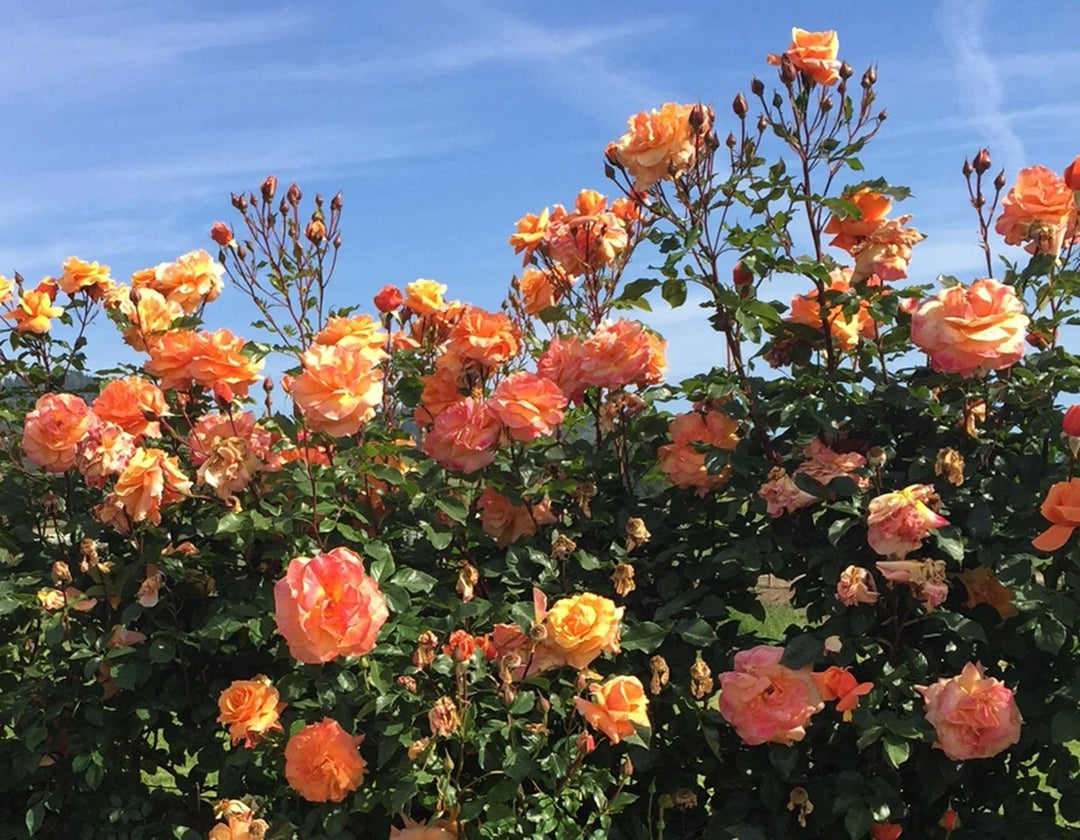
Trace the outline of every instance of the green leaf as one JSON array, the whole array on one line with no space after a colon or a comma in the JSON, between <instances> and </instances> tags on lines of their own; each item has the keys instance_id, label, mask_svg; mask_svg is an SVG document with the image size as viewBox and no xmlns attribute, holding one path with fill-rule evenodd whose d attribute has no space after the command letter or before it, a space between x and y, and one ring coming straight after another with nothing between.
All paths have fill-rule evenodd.
<instances>
[{"instance_id":1,"label":"green leaf","mask_svg":"<svg viewBox=\"0 0 1080 840\"><path fill-rule=\"evenodd\" d=\"M958 561L963 561L964 557L964 545L959 528L951 525L938 529L935 533L936 540L939 548L951 559Z\"/></svg>"},{"instance_id":2,"label":"green leaf","mask_svg":"<svg viewBox=\"0 0 1080 840\"><path fill-rule=\"evenodd\" d=\"M669 278L663 284L661 293L664 300L673 308L679 308L685 303L687 295L687 285L685 281L677 278Z\"/></svg>"},{"instance_id":3,"label":"green leaf","mask_svg":"<svg viewBox=\"0 0 1080 840\"><path fill-rule=\"evenodd\" d=\"M884 753L888 761L893 767L898 768L902 764L907 761L910 755L910 742L897 738L888 735L883 742Z\"/></svg>"},{"instance_id":4,"label":"green leaf","mask_svg":"<svg viewBox=\"0 0 1080 840\"><path fill-rule=\"evenodd\" d=\"M787 667L797 669L814 663L822 653L823 647L822 641L815 636L808 634L803 634L793 639L786 644L781 664Z\"/></svg>"},{"instance_id":5,"label":"green leaf","mask_svg":"<svg viewBox=\"0 0 1080 840\"><path fill-rule=\"evenodd\" d=\"M1063 743L1080 740L1080 711L1071 709L1058 711L1053 717L1050 726L1051 740L1055 743Z\"/></svg>"},{"instance_id":6,"label":"green leaf","mask_svg":"<svg viewBox=\"0 0 1080 840\"><path fill-rule=\"evenodd\" d=\"M647 621L633 624L625 628L621 637L621 647L625 650L636 650L648 653L656 650L667 635L667 630L660 624Z\"/></svg>"}]
</instances>

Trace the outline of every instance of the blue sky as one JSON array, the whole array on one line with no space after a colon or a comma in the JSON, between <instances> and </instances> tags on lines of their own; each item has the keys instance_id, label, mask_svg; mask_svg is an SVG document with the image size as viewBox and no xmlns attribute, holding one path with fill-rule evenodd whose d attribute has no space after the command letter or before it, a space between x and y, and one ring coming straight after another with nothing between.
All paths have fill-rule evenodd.
<instances>
[{"instance_id":1,"label":"blue sky","mask_svg":"<svg viewBox=\"0 0 1080 840\"><path fill-rule=\"evenodd\" d=\"M916 249L911 280L930 283L940 272L975 278L982 260L960 170L963 158L986 144L1011 177L1021 166L1041 163L1060 171L1080 150L1080 77L1075 73L1080 4L963 0L882 4L839 2L549 3L528 5L484 0L372 3L6 2L0 42L0 103L5 117L0 139L0 273L18 270L33 284L72 254L111 265L116 278L210 243L206 233L214 220L232 221L228 192L254 188L267 174L298 181L306 194L345 192L344 240L334 301L365 305L381 286L431 276L449 285L451 296L495 307L520 263L505 242L518 216L557 202L569 204L583 186L604 190L602 148L622 133L629 114L674 100L713 102L723 127L734 122L727 104L755 73L772 83L764 55L787 47L791 25L840 31L841 54L860 71L872 60L879 64L879 102L891 116L864 161L869 173L912 186L916 196L902 206L929 239ZM656 313L654 323L669 335L674 377L696 372L703 341L713 341L697 309ZM207 309L207 321L252 335L238 292ZM109 324L97 324L95 361L106 364L123 351Z\"/></svg>"}]
</instances>

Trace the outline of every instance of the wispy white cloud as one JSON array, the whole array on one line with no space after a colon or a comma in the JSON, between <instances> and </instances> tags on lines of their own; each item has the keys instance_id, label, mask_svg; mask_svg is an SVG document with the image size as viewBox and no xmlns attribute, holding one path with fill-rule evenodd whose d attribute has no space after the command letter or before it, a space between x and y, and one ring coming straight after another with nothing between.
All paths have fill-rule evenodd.
<instances>
[{"instance_id":1,"label":"wispy white cloud","mask_svg":"<svg viewBox=\"0 0 1080 840\"><path fill-rule=\"evenodd\" d=\"M997 159L1010 171L1016 171L1027 162L1023 140L1015 130L1005 107L1005 88L997 61L985 47L982 31L986 7L985 0L944 0L939 10L938 24L941 35L952 52L953 64L962 107L968 110L976 125L988 139Z\"/></svg>"}]
</instances>

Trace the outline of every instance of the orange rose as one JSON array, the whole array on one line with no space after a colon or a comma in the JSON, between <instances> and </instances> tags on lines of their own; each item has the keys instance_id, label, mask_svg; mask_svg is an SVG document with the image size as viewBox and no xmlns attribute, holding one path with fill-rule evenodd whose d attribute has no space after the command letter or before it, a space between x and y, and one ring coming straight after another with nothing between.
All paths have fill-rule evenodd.
<instances>
[{"instance_id":1,"label":"orange rose","mask_svg":"<svg viewBox=\"0 0 1080 840\"><path fill-rule=\"evenodd\" d=\"M555 336L537 361L537 371L538 375L555 382L570 402L580 403L588 384L583 381L582 368L585 356L585 345L577 336L562 338Z\"/></svg>"},{"instance_id":2,"label":"orange rose","mask_svg":"<svg viewBox=\"0 0 1080 840\"><path fill-rule=\"evenodd\" d=\"M624 609L607 598L591 593L583 593L556 601L546 613L545 624L548 631L548 641L569 665L580 670L588 668L592 661L603 652L619 653L620 624Z\"/></svg>"},{"instance_id":3,"label":"orange rose","mask_svg":"<svg viewBox=\"0 0 1080 840\"><path fill-rule=\"evenodd\" d=\"M722 486L727 480L730 470L726 469L718 474L709 474L706 464L706 453L698 451L694 444L702 444L726 450L733 450L738 445L738 423L720 411L710 411L705 414L697 411L678 415L674 418L669 427L672 443L660 447L658 451L660 467L670 481L678 487L697 489L699 496Z\"/></svg>"},{"instance_id":4,"label":"orange rose","mask_svg":"<svg viewBox=\"0 0 1080 840\"><path fill-rule=\"evenodd\" d=\"M1077 210L1073 192L1064 179L1046 167L1034 166L1021 170L1014 185L1002 201L1002 213L994 229L1004 236L1006 244L1015 245L1026 242L1030 251L1055 254L1060 251L1067 232L1075 223Z\"/></svg>"},{"instance_id":5,"label":"orange rose","mask_svg":"<svg viewBox=\"0 0 1080 840\"><path fill-rule=\"evenodd\" d=\"M535 316L558 303L566 289L572 285L572 278L567 277L562 270L541 270L530 267L525 270L517 281L517 286L520 292L522 305L526 314Z\"/></svg>"},{"instance_id":6,"label":"orange rose","mask_svg":"<svg viewBox=\"0 0 1080 840\"><path fill-rule=\"evenodd\" d=\"M693 166L696 160L698 147L704 134L711 129L711 114L698 106L665 103L659 111L641 112L629 118L629 131L609 148L609 156L626 169L634 180L634 190L646 190L659 181L668 180ZM696 128L691 123L691 116L696 107L703 120Z\"/></svg>"},{"instance_id":7,"label":"orange rose","mask_svg":"<svg viewBox=\"0 0 1080 840\"><path fill-rule=\"evenodd\" d=\"M419 279L406 286L405 295L405 305L415 314L421 316L428 315L443 310L446 306L443 296L447 290L446 286L429 279Z\"/></svg>"},{"instance_id":8,"label":"orange rose","mask_svg":"<svg viewBox=\"0 0 1080 840\"><path fill-rule=\"evenodd\" d=\"M133 453L127 465L119 476L111 496L134 522L149 520L156 525L161 523L160 507L179 501L191 492L191 482L180 469L177 456L170 456L158 449L138 447Z\"/></svg>"},{"instance_id":9,"label":"orange rose","mask_svg":"<svg viewBox=\"0 0 1080 840\"><path fill-rule=\"evenodd\" d=\"M91 423L86 433L76 448L75 465L89 486L103 489L106 485L109 477L120 474L127 465L135 450L136 440L114 423L104 422Z\"/></svg>"},{"instance_id":10,"label":"orange rose","mask_svg":"<svg viewBox=\"0 0 1080 840\"><path fill-rule=\"evenodd\" d=\"M368 351L343 345L328 346L317 344L307 350L303 358L304 373L289 382L288 389L293 399L302 412L309 428L338 437L354 434L373 417L383 395L382 370L376 367Z\"/></svg>"},{"instance_id":11,"label":"orange rose","mask_svg":"<svg viewBox=\"0 0 1080 840\"><path fill-rule=\"evenodd\" d=\"M254 747L261 736L270 731L283 729L278 718L286 704L280 702L280 696L267 677L261 675L249 680L236 680L223 690L218 701L220 713L217 721L228 725L232 745L236 746L243 739L245 747Z\"/></svg>"},{"instance_id":12,"label":"orange rose","mask_svg":"<svg viewBox=\"0 0 1080 840\"><path fill-rule=\"evenodd\" d=\"M652 334L639 322L620 319L614 322L606 321L599 326L591 337L584 342L580 363L582 381L589 386L615 389L631 384L641 386L661 383L667 366L666 357L666 343Z\"/></svg>"},{"instance_id":13,"label":"orange rose","mask_svg":"<svg viewBox=\"0 0 1080 840\"><path fill-rule=\"evenodd\" d=\"M148 372L161 378L163 389L188 391L193 383L208 389L231 401L233 395L246 396L249 388L257 379L263 362L253 360L243 354L244 340L225 328L212 332L196 333L184 330L171 331L152 339L148 347L150 359L144 366Z\"/></svg>"},{"instance_id":14,"label":"orange rose","mask_svg":"<svg viewBox=\"0 0 1080 840\"><path fill-rule=\"evenodd\" d=\"M879 495L869 502L867 519L869 544L879 555L901 557L920 548L923 540L928 536L930 531L948 525L948 521L937 513L936 509L940 503L932 485L913 484L898 491Z\"/></svg>"},{"instance_id":15,"label":"orange rose","mask_svg":"<svg viewBox=\"0 0 1080 840\"><path fill-rule=\"evenodd\" d=\"M34 409L26 415L22 443L23 450L31 462L44 468L49 472L65 472L74 466L78 444L85 438L94 421L89 408L81 398L70 394L47 394L37 399Z\"/></svg>"},{"instance_id":16,"label":"orange rose","mask_svg":"<svg viewBox=\"0 0 1080 840\"><path fill-rule=\"evenodd\" d=\"M546 207L540 215L528 214L516 222L516 233L509 237L509 243L513 248L515 253L525 252L523 264L527 264L533 252L544 237L549 223L549 212Z\"/></svg>"},{"instance_id":17,"label":"orange rose","mask_svg":"<svg viewBox=\"0 0 1080 840\"><path fill-rule=\"evenodd\" d=\"M483 402L468 397L443 411L435 418L434 425L424 441L422 450L448 469L469 473L474 472L490 464L494 459L493 449L498 442L502 427L497 417L491 413Z\"/></svg>"},{"instance_id":18,"label":"orange rose","mask_svg":"<svg viewBox=\"0 0 1080 840\"><path fill-rule=\"evenodd\" d=\"M851 711L858 706L859 697L868 694L873 688L873 682L858 683L848 669L835 666L831 666L823 672L811 674L821 696L824 701L838 701L835 709L843 713L845 720L851 720Z\"/></svg>"},{"instance_id":19,"label":"orange rose","mask_svg":"<svg viewBox=\"0 0 1080 840\"><path fill-rule=\"evenodd\" d=\"M575 707L591 726L603 732L614 745L624 738L635 734L637 728L652 728L647 713L648 700L640 680L631 676L614 676L601 685L590 685L590 692L594 701L588 701L580 697L575 698Z\"/></svg>"},{"instance_id":20,"label":"orange rose","mask_svg":"<svg viewBox=\"0 0 1080 840\"><path fill-rule=\"evenodd\" d=\"M110 275L110 267L100 265L96 262L90 263L74 257L69 257L62 265L62 274L58 281L59 288L72 297L80 291L85 291L92 300L98 300L104 295L111 291L115 284Z\"/></svg>"},{"instance_id":21,"label":"orange rose","mask_svg":"<svg viewBox=\"0 0 1080 840\"><path fill-rule=\"evenodd\" d=\"M495 314L471 305L465 307L450 332L447 353L463 361L474 361L488 369L496 368L513 359L519 351L520 333L507 315L501 313Z\"/></svg>"},{"instance_id":22,"label":"orange rose","mask_svg":"<svg viewBox=\"0 0 1080 840\"><path fill-rule=\"evenodd\" d=\"M356 790L362 782L367 766L358 749L365 737L349 735L338 722L330 718L324 718L322 722L306 726L290 738L285 750L285 775L289 785L305 799L312 802L342 802L349 792Z\"/></svg>"},{"instance_id":23,"label":"orange rose","mask_svg":"<svg viewBox=\"0 0 1080 840\"><path fill-rule=\"evenodd\" d=\"M845 314L843 305L826 306L833 345L842 350L853 350L858 344L860 338L874 338L875 324L869 312L870 300L860 299L858 311L851 315ZM817 292L797 296L792 299L790 312L787 318L791 322L805 325L818 330L822 329L822 307ZM825 291L840 294L858 293L858 289L852 285L850 269L837 269L830 273L831 280Z\"/></svg>"},{"instance_id":24,"label":"orange rose","mask_svg":"<svg viewBox=\"0 0 1080 840\"><path fill-rule=\"evenodd\" d=\"M372 363L378 363L386 357L387 335L378 322L373 320L370 315L361 315L353 318L331 317L324 328L314 336L314 343L322 345L339 346L357 350L371 359Z\"/></svg>"},{"instance_id":25,"label":"orange rose","mask_svg":"<svg viewBox=\"0 0 1080 840\"><path fill-rule=\"evenodd\" d=\"M810 32L793 26L792 33L792 43L784 53L797 70L804 72L819 84L826 86L834 84L839 80L838 39L836 31ZM768 64L781 65L781 56L770 54L767 58Z\"/></svg>"},{"instance_id":26,"label":"orange rose","mask_svg":"<svg viewBox=\"0 0 1080 840\"><path fill-rule=\"evenodd\" d=\"M384 313L392 312L398 309L404 302L404 297L401 291L395 286L389 284L384 286L380 292L374 296L374 303L379 312Z\"/></svg>"},{"instance_id":27,"label":"orange rose","mask_svg":"<svg viewBox=\"0 0 1080 840\"><path fill-rule=\"evenodd\" d=\"M435 370L430 374L420 377L423 387L420 397L420 404L415 413L415 420L422 425L433 423L435 418L448 408L462 401L466 397L462 392L461 371L459 361L453 356L442 355L436 361Z\"/></svg>"},{"instance_id":28,"label":"orange rose","mask_svg":"<svg viewBox=\"0 0 1080 840\"><path fill-rule=\"evenodd\" d=\"M168 415L168 407L163 393L155 384L136 376L131 376L109 382L93 402L93 412L102 420L113 423L138 440L145 436L160 437L160 425L156 418Z\"/></svg>"},{"instance_id":29,"label":"orange rose","mask_svg":"<svg viewBox=\"0 0 1080 840\"><path fill-rule=\"evenodd\" d=\"M16 285L13 281L0 274L0 305L12 301Z\"/></svg>"},{"instance_id":30,"label":"orange rose","mask_svg":"<svg viewBox=\"0 0 1080 840\"><path fill-rule=\"evenodd\" d=\"M278 581L274 589L277 628L288 644L290 654L299 661L310 664L326 662L341 656L362 656L374 649L378 633L388 617L387 605L377 582L366 574L360 557L347 548L340 547L311 558L299 557L290 561L285 577Z\"/></svg>"},{"instance_id":31,"label":"orange rose","mask_svg":"<svg viewBox=\"0 0 1080 840\"><path fill-rule=\"evenodd\" d=\"M1012 287L991 279L981 279L966 287L959 285L940 291L936 296L920 305L913 317L911 328L911 340L930 357L932 367L935 371L971 376L985 371L1006 368L1018 362L1023 356L1025 335L1029 320L1023 311L1023 304Z\"/></svg>"},{"instance_id":32,"label":"orange rose","mask_svg":"<svg viewBox=\"0 0 1080 840\"><path fill-rule=\"evenodd\" d=\"M568 401L558 386L553 382L526 371L522 371L504 378L495 389L488 403L489 410L496 416L512 439L520 441L530 441L542 436L551 436L562 421Z\"/></svg>"},{"instance_id":33,"label":"orange rose","mask_svg":"<svg viewBox=\"0 0 1080 840\"><path fill-rule=\"evenodd\" d=\"M64 311L62 307L53 306L53 299L48 290L40 288L22 292L17 306L4 314L4 317L14 321L16 331L24 333L43 334L48 332L51 328L51 319L61 316Z\"/></svg>"},{"instance_id":34,"label":"orange rose","mask_svg":"<svg viewBox=\"0 0 1080 840\"><path fill-rule=\"evenodd\" d=\"M452 820L437 820L425 824L413 821L407 817L402 817L405 827L400 829L393 826L390 831L389 840L457 840L458 836L457 826Z\"/></svg>"},{"instance_id":35,"label":"orange rose","mask_svg":"<svg viewBox=\"0 0 1080 840\"><path fill-rule=\"evenodd\" d=\"M867 188L863 188L842 198L854 205L858 212L858 218L851 216L840 217L835 214L830 218L824 230L825 234L835 234L830 244L850 253L853 247L876 231L886 222L886 217L893 205L890 198Z\"/></svg>"},{"instance_id":36,"label":"orange rose","mask_svg":"<svg viewBox=\"0 0 1080 840\"><path fill-rule=\"evenodd\" d=\"M503 548L516 542L521 538L535 534L539 526L555 523L556 519L550 509L550 502L546 500L533 505L515 505L507 498L488 486L477 501L483 530L496 541L499 547Z\"/></svg>"},{"instance_id":37,"label":"orange rose","mask_svg":"<svg viewBox=\"0 0 1080 840\"><path fill-rule=\"evenodd\" d=\"M179 305L185 313L192 314L205 303L215 300L223 289L224 267L202 249L185 254L172 263L162 263L154 269L148 269L133 276L133 285L139 288L149 288L162 294L166 299Z\"/></svg>"},{"instance_id":38,"label":"orange rose","mask_svg":"<svg viewBox=\"0 0 1080 840\"><path fill-rule=\"evenodd\" d=\"M981 604L988 604L994 608L1003 619L1017 615L1018 611L1013 602L1015 597L1013 592L1001 584L991 569L985 566L980 566L965 570L957 576L968 592L966 605L969 609Z\"/></svg>"},{"instance_id":39,"label":"orange rose","mask_svg":"<svg viewBox=\"0 0 1080 840\"><path fill-rule=\"evenodd\" d=\"M549 258L561 264L562 270L572 275L594 273L614 263L629 245L629 237L621 219L609 211L586 214L578 212L567 214L563 211L558 217L553 216L545 235L544 241Z\"/></svg>"},{"instance_id":40,"label":"orange rose","mask_svg":"<svg viewBox=\"0 0 1080 840\"><path fill-rule=\"evenodd\" d=\"M1052 485L1040 509L1041 515L1052 524L1032 542L1033 546L1040 551L1052 552L1061 548L1068 541L1076 527L1080 526L1080 478L1074 478L1067 482L1059 482Z\"/></svg>"}]
</instances>

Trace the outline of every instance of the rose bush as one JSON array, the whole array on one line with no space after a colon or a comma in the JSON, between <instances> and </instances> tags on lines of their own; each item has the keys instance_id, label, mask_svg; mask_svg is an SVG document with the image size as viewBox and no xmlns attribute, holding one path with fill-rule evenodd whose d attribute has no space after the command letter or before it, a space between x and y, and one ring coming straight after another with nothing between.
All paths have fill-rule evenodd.
<instances>
[{"instance_id":1,"label":"rose bush","mask_svg":"<svg viewBox=\"0 0 1080 840\"><path fill-rule=\"evenodd\" d=\"M118 282L108 267L74 257L34 287L0 278L5 387L0 435L0 836L91 838L560 838L993 838L1074 836L1080 816L1080 622L1076 424L1061 395L1080 392L1078 357L1066 345L1079 286L1074 161L1062 176L1043 166L993 178L986 149L963 166L987 263L985 275L928 284L911 215L892 215L908 191L864 175L860 154L883 125L873 66L857 80L833 32L794 31L771 86L755 77L725 115L703 104L668 103L637 115L605 154L610 196L593 189L507 224L510 250L525 262L498 312L458 301L434 278L372 289L371 315L328 306L344 206L267 178L256 191L231 196L237 219L210 227L218 256L196 250ZM631 315L658 304L699 306L717 341L701 347L702 371L681 382L668 382L665 341ZM98 322L109 320L137 356L105 373L86 369ZM261 311L251 339L223 327L215 306L227 282ZM995 264L996 231L1022 250ZM769 576L788 582L779 600L760 591Z\"/></svg>"}]
</instances>

